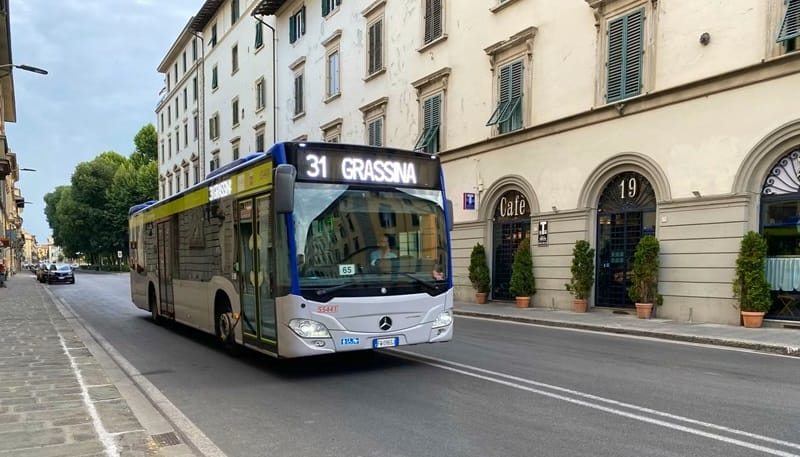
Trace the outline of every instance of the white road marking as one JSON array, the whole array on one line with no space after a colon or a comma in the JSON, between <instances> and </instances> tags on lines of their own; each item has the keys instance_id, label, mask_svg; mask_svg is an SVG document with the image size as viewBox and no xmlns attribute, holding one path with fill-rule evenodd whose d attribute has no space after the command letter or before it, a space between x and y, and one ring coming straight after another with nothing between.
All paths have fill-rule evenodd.
<instances>
[{"instance_id":1,"label":"white road marking","mask_svg":"<svg viewBox=\"0 0 800 457\"><path fill-rule=\"evenodd\" d=\"M624 408L702 427L712 429L771 444L800 450L800 444L786 441L676 415L557 386L539 382L459 363L393 348L390 352L398 357L491 382L574 404L664 427L781 457L800 457L800 455L742 440L704 431L699 429L622 410L617 408ZM549 392L541 389L547 389L561 393ZM598 403L604 403L615 406L605 406Z\"/></svg>"}]
</instances>

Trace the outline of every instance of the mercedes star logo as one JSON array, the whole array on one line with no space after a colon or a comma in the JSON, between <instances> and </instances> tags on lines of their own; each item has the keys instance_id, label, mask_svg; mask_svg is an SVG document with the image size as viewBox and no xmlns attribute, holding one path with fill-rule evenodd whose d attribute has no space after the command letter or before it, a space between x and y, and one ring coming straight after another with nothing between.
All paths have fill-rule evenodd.
<instances>
[{"instance_id":1,"label":"mercedes star logo","mask_svg":"<svg viewBox=\"0 0 800 457\"><path fill-rule=\"evenodd\" d=\"M379 322L379 326L381 330L388 331L392 326L392 321L390 317L386 316L385 316L381 318Z\"/></svg>"}]
</instances>

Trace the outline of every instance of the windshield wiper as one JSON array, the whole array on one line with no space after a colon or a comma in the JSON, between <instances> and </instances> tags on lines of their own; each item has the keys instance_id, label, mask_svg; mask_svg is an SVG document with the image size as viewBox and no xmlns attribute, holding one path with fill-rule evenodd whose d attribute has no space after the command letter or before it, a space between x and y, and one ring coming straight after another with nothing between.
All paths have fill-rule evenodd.
<instances>
[{"instance_id":1,"label":"windshield wiper","mask_svg":"<svg viewBox=\"0 0 800 457\"><path fill-rule=\"evenodd\" d=\"M419 278L415 276L410 273L405 272L401 272L401 274L411 279L415 282L424 286L428 291L433 292L439 292L440 288L438 282L434 282L432 283Z\"/></svg>"},{"instance_id":2,"label":"windshield wiper","mask_svg":"<svg viewBox=\"0 0 800 457\"><path fill-rule=\"evenodd\" d=\"M316 293L317 296L322 296L350 286L356 284L360 284L361 281L354 280L350 280L334 286L322 289L317 290Z\"/></svg>"}]
</instances>

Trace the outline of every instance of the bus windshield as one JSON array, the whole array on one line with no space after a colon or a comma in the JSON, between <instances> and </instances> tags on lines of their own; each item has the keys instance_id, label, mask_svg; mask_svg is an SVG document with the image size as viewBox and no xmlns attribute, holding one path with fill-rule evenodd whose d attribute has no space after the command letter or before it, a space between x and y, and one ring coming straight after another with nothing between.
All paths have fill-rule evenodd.
<instances>
[{"instance_id":1,"label":"bus windshield","mask_svg":"<svg viewBox=\"0 0 800 457\"><path fill-rule=\"evenodd\" d=\"M421 292L437 295L446 291L448 282L447 247L442 193L438 190L398 188L371 189L341 184L314 184L296 183L294 221L299 286L303 296L310 299L325 301L336 296L394 295Z\"/></svg>"}]
</instances>

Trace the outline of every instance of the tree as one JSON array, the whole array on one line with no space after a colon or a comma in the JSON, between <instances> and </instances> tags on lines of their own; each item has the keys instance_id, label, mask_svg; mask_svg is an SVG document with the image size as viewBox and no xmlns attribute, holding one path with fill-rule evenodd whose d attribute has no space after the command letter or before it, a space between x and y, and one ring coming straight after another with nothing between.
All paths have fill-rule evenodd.
<instances>
[{"instance_id":1,"label":"tree","mask_svg":"<svg viewBox=\"0 0 800 457\"><path fill-rule=\"evenodd\" d=\"M530 239L526 236L520 243L514 255L512 266L512 274L510 279L509 292L516 297L528 297L536 293L535 280L533 273L533 268L532 257L530 247Z\"/></svg>"},{"instance_id":2,"label":"tree","mask_svg":"<svg viewBox=\"0 0 800 457\"><path fill-rule=\"evenodd\" d=\"M157 161L158 141L158 136L155 127L149 123L141 128L134 138L135 150L131 156L135 168L138 168L150 161Z\"/></svg>"}]
</instances>

